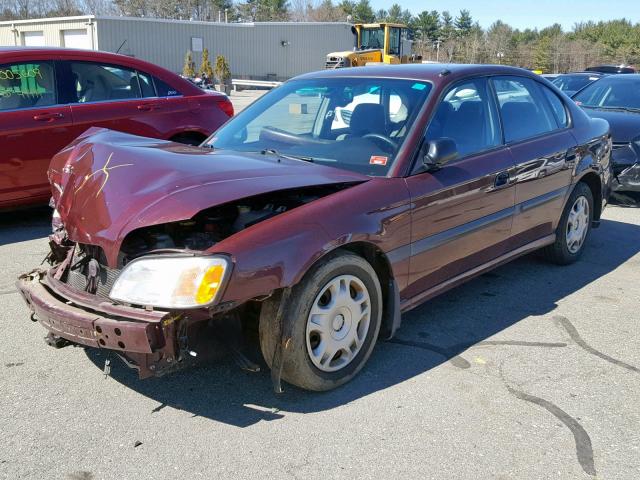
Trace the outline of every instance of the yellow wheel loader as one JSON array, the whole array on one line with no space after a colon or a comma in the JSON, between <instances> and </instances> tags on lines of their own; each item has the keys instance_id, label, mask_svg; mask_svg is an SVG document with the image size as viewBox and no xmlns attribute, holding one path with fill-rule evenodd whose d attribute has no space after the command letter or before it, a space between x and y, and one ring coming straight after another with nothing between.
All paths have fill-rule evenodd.
<instances>
[{"instance_id":1,"label":"yellow wheel loader","mask_svg":"<svg viewBox=\"0 0 640 480\"><path fill-rule=\"evenodd\" d=\"M370 64L381 64L421 63L422 57L411 54L411 42L408 38L409 29L404 24L384 23L377 23L373 24L356 24L351 27L354 35L354 47L353 51L334 52L327 55L325 68L330 69L363 66Z\"/></svg>"}]
</instances>

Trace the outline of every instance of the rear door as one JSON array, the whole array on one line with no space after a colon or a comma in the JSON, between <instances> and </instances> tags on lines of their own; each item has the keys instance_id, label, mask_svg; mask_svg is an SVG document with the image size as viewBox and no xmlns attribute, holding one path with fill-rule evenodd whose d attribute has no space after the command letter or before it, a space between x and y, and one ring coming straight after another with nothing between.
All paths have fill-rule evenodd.
<instances>
[{"instance_id":1,"label":"rear door","mask_svg":"<svg viewBox=\"0 0 640 480\"><path fill-rule=\"evenodd\" d=\"M505 253L511 227L514 209L515 189L509 178L514 169L510 151L503 145L498 114L493 96L485 77L460 82L450 88L441 101L429 125L424 141L451 137L456 143L460 158L445 165L439 171L419 173L406 179L413 205L412 219L410 277L409 286L402 295L406 299L428 292L432 288Z\"/></svg>"},{"instance_id":2,"label":"rear door","mask_svg":"<svg viewBox=\"0 0 640 480\"><path fill-rule=\"evenodd\" d=\"M512 179L515 183L516 206L517 210L512 231L512 248L516 248L553 233L557 222L560 216L572 177L572 169L576 159L576 142L569 129L570 120L564 103L553 91L530 78L511 76L502 76L492 78L502 120L505 140L513 156L517 169Z\"/></svg>"},{"instance_id":3,"label":"rear door","mask_svg":"<svg viewBox=\"0 0 640 480\"><path fill-rule=\"evenodd\" d=\"M46 201L50 196L50 190L47 178L47 170L51 157L74 138L72 126L70 106L59 105L56 88L56 73L52 60L35 60L11 62L0 65L0 204L5 206L29 202Z\"/></svg>"},{"instance_id":4,"label":"rear door","mask_svg":"<svg viewBox=\"0 0 640 480\"><path fill-rule=\"evenodd\" d=\"M74 129L78 135L93 126L102 127L148 137L161 137L162 133L157 124L157 118L165 107L161 99L157 98L149 76L138 75L135 69L99 62L64 60L63 64L64 78L64 90L66 99L71 105Z\"/></svg>"}]
</instances>

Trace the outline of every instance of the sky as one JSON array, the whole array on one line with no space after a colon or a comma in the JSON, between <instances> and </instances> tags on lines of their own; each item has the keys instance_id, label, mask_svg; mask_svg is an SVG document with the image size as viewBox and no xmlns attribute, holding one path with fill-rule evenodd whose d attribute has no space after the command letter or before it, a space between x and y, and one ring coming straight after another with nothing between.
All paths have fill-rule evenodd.
<instances>
[{"instance_id":1,"label":"sky","mask_svg":"<svg viewBox=\"0 0 640 480\"><path fill-rule=\"evenodd\" d=\"M374 10L387 9L395 2L399 3L402 7L410 10L414 15L425 10L447 10L455 17L461 9L469 10L474 20L479 22L483 28L490 26L494 21L499 19L515 28L523 29L536 27L539 29L559 22L565 30L571 30L576 22L592 20L596 21L616 19L624 17L635 23L640 22L640 0L538 0L530 1L508 0L485 0L481 1L461 0L371 0Z\"/></svg>"}]
</instances>

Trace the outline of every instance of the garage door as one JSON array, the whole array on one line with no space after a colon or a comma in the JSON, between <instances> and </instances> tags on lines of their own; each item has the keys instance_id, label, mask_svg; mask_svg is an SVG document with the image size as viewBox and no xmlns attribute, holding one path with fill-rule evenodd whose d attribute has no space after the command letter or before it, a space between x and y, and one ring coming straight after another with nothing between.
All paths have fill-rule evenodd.
<instances>
[{"instance_id":1,"label":"garage door","mask_svg":"<svg viewBox=\"0 0 640 480\"><path fill-rule=\"evenodd\" d=\"M91 49L91 44L89 36L86 29L73 29L69 30L63 30L62 33L63 42L63 46L68 48Z\"/></svg>"},{"instance_id":2,"label":"garage door","mask_svg":"<svg viewBox=\"0 0 640 480\"><path fill-rule=\"evenodd\" d=\"M44 35L42 31L33 31L29 32L22 32L23 40L23 46L45 46Z\"/></svg>"}]
</instances>

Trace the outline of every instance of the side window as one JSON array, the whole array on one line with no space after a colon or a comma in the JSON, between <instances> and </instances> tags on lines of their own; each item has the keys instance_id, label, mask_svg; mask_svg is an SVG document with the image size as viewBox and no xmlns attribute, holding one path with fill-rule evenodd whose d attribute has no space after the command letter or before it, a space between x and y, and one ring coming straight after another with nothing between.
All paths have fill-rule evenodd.
<instances>
[{"instance_id":1,"label":"side window","mask_svg":"<svg viewBox=\"0 0 640 480\"><path fill-rule=\"evenodd\" d=\"M180 96L183 94L161 80L153 76L153 81L154 81L158 97L167 97Z\"/></svg>"},{"instance_id":2,"label":"side window","mask_svg":"<svg viewBox=\"0 0 640 480\"><path fill-rule=\"evenodd\" d=\"M150 76L141 72L138 72L139 84L140 84L141 96L145 98L149 97L153 97L157 96L155 90L152 80Z\"/></svg>"},{"instance_id":3,"label":"side window","mask_svg":"<svg viewBox=\"0 0 640 480\"><path fill-rule=\"evenodd\" d=\"M537 82L530 79L518 77L494 77L492 80L496 93L502 118L505 141L509 143L518 141L537 136L555 130L557 127L554 115L542 93L537 87Z\"/></svg>"},{"instance_id":4,"label":"side window","mask_svg":"<svg viewBox=\"0 0 640 480\"><path fill-rule=\"evenodd\" d=\"M397 27L389 27L389 55L400 55L400 39L401 29Z\"/></svg>"},{"instance_id":5,"label":"side window","mask_svg":"<svg viewBox=\"0 0 640 480\"><path fill-rule=\"evenodd\" d=\"M141 98L141 94L136 72L124 67L88 62L69 62L73 83L75 87L76 103L83 103Z\"/></svg>"},{"instance_id":6,"label":"side window","mask_svg":"<svg viewBox=\"0 0 640 480\"><path fill-rule=\"evenodd\" d=\"M491 149L501 144L501 138L497 114L485 79L476 79L455 85L449 90L439 105L431 121L426 134L427 141L439 138L450 138L455 141L458 152L461 157Z\"/></svg>"},{"instance_id":7,"label":"side window","mask_svg":"<svg viewBox=\"0 0 640 480\"><path fill-rule=\"evenodd\" d=\"M556 121L559 127L563 128L568 126L569 122L567 111L563 101L550 89L542 85L538 85L549 102L553 111Z\"/></svg>"},{"instance_id":8,"label":"side window","mask_svg":"<svg viewBox=\"0 0 640 480\"><path fill-rule=\"evenodd\" d=\"M17 63L0 65L0 111L44 107L57 104L54 68L50 62L34 62L27 63Z\"/></svg>"}]
</instances>

